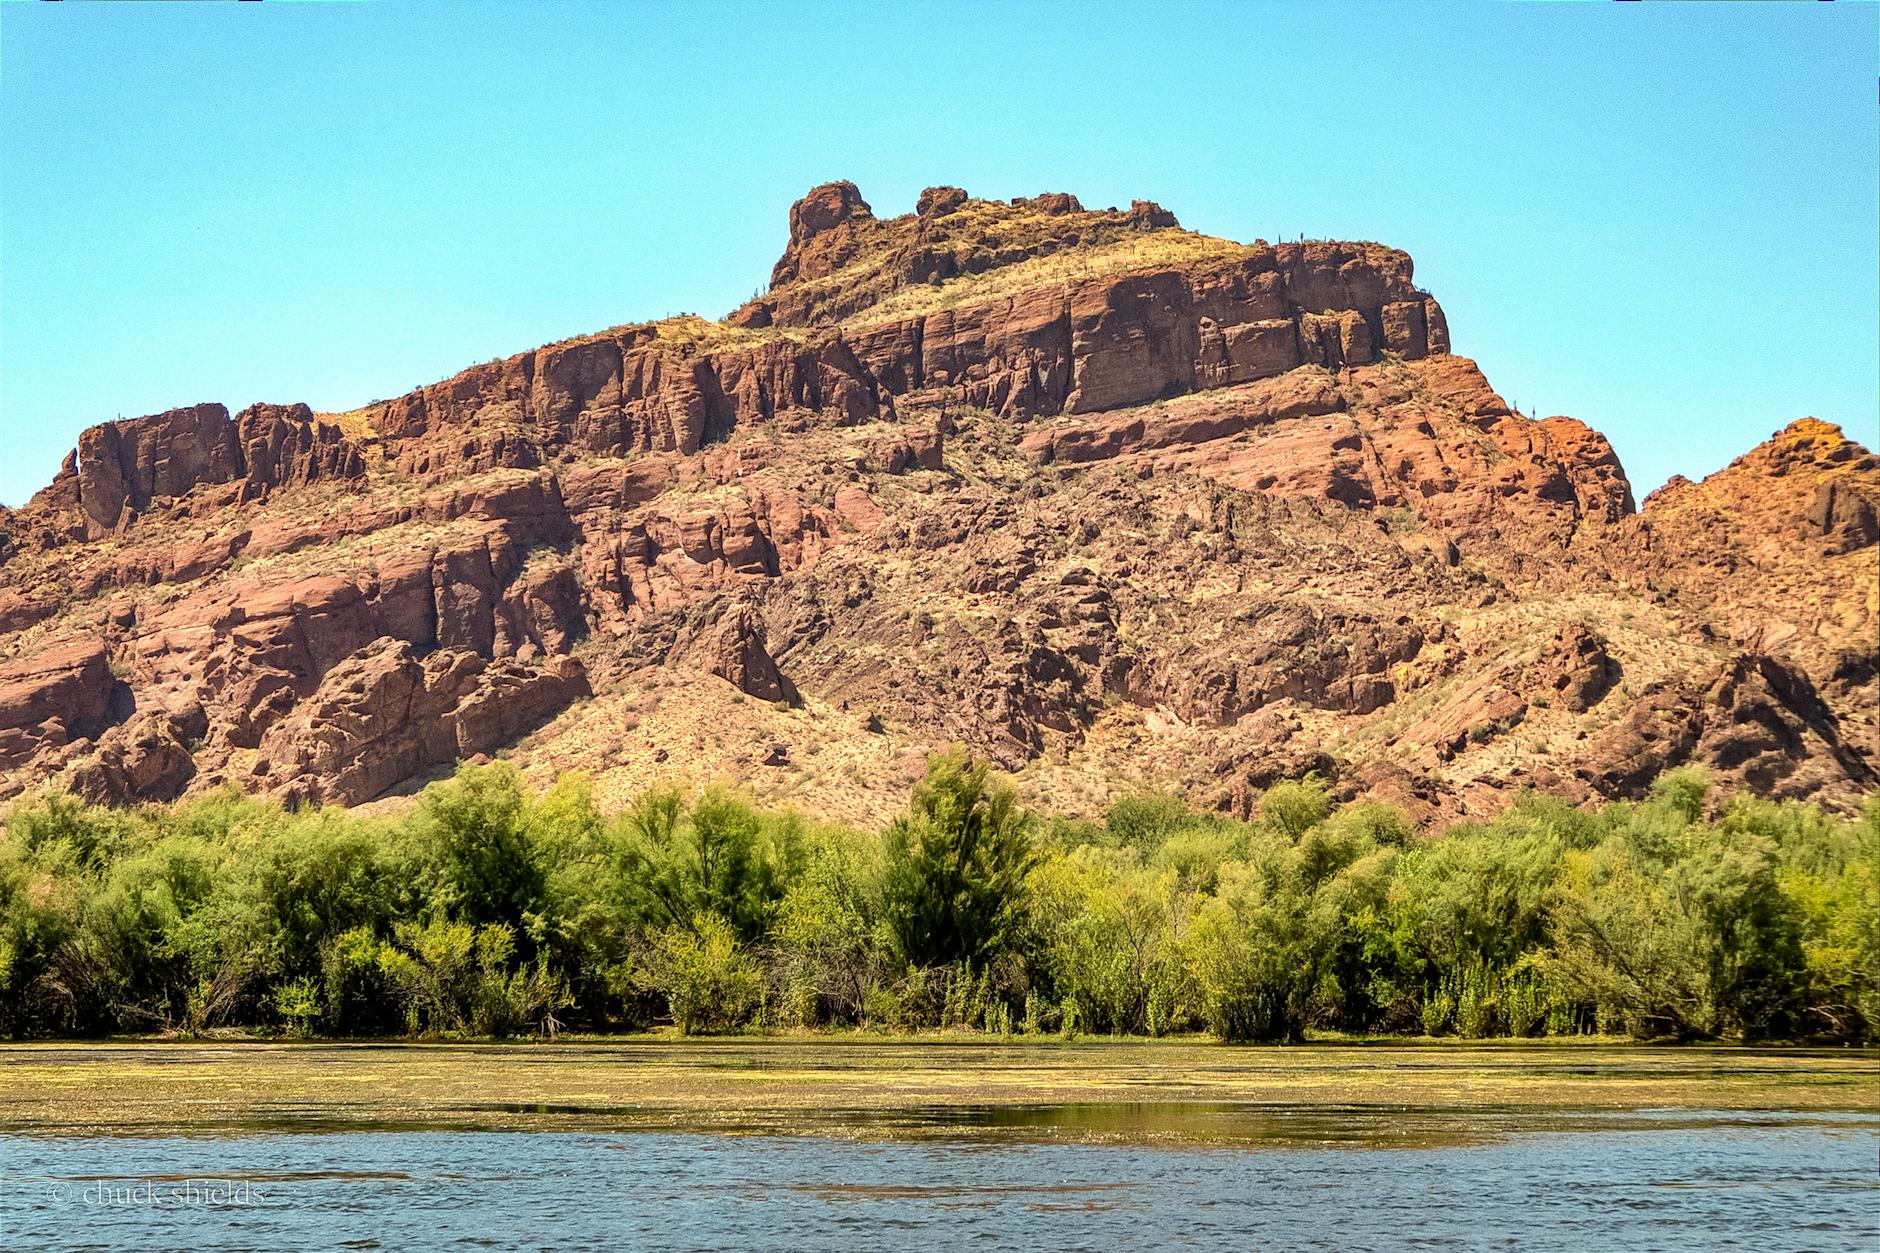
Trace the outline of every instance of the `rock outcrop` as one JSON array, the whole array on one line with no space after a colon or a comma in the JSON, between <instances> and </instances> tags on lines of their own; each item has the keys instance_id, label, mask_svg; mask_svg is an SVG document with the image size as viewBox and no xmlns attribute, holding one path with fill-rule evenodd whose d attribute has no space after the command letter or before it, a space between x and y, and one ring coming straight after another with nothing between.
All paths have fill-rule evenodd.
<instances>
[{"instance_id":1,"label":"rock outcrop","mask_svg":"<svg viewBox=\"0 0 1880 1253\"><path fill-rule=\"evenodd\" d=\"M338 427L315 420L309 407L302 403L289 406L258 404L245 409L234 419L246 498L254 499L277 487L309 484L321 481L358 479L365 474L365 463L357 445L344 437Z\"/></svg>"},{"instance_id":2,"label":"rock outcrop","mask_svg":"<svg viewBox=\"0 0 1880 1253\"><path fill-rule=\"evenodd\" d=\"M1401 739L1404 744L1423 746L1422 765L1445 762L1513 731L1538 709L1557 708L1579 715L1591 709L1610 692L1622 673L1605 638L1582 622L1566 623L1540 647L1528 649L1460 685L1439 706L1407 727Z\"/></svg>"},{"instance_id":3,"label":"rock outcrop","mask_svg":"<svg viewBox=\"0 0 1880 1253\"><path fill-rule=\"evenodd\" d=\"M357 479L366 469L358 448L332 425L316 421L307 405L254 405L232 420L224 406L210 403L176 409L145 418L105 423L82 432L74 458L68 462L74 500L97 533L116 531L159 499L182 497L198 486L242 482L242 499L253 499L276 487L328 479Z\"/></svg>"},{"instance_id":4,"label":"rock outcrop","mask_svg":"<svg viewBox=\"0 0 1880 1253\"><path fill-rule=\"evenodd\" d=\"M739 691L763 700L795 705L801 700L797 688L779 669L766 644L766 630L760 615L749 604L733 604L698 625L691 640L676 652L694 655L708 672L724 680Z\"/></svg>"},{"instance_id":5,"label":"rock outcrop","mask_svg":"<svg viewBox=\"0 0 1880 1253\"><path fill-rule=\"evenodd\" d=\"M851 183L828 183L796 203L769 289L719 322L686 315L542 346L337 416L296 405L197 405L87 429L49 486L0 520L0 796L53 780L112 804L171 798L230 782L300 800L352 804L407 790L460 760L510 751L532 769L578 765L638 787L668 768L756 770L765 784L855 817L891 808L924 749L964 742L1066 805L1096 808L1121 783L1167 785L1244 815L1270 782L1311 769L1430 821L1474 813L1532 786L1577 799L1636 795L1663 768L1695 761L1728 783L1850 808L1875 784L1880 460L1829 424L1804 418L1700 484L1676 479L1638 506L1612 445L1581 421L1518 414L1452 346L1446 318L1401 251L1365 242L1236 243L1191 233L1154 202L1091 210L1066 192L996 202L938 184L904 215L880 218Z\"/></svg>"},{"instance_id":6,"label":"rock outcrop","mask_svg":"<svg viewBox=\"0 0 1880 1253\"><path fill-rule=\"evenodd\" d=\"M297 798L347 804L372 798L425 771L502 748L590 691L582 664L573 657L561 657L548 666L531 668L509 661L490 662L470 650L445 647L419 660L405 641L380 639L344 659L290 716L270 726L245 782Z\"/></svg>"},{"instance_id":7,"label":"rock outcrop","mask_svg":"<svg viewBox=\"0 0 1880 1253\"><path fill-rule=\"evenodd\" d=\"M42 753L92 738L104 730L111 705L114 681L107 652L100 640L86 639L49 646L0 666L0 769L26 764Z\"/></svg>"},{"instance_id":8,"label":"rock outcrop","mask_svg":"<svg viewBox=\"0 0 1880 1253\"><path fill-rule=\"evenodd\" d=\"M200 705L191 705L180 711L152 710L139 713L105 733L94 752L77 762L65 780L74 793L96 803L124 805L139 802L175 800L197 774L195 752L207 730L207 718Z\"/></svg>"},{"instance_id":9,"label":"rock outcrop","mask_svg":"<svg viewBox=\"0 0 1880 1253\"><path fill-rule=\"evenodd\" d=\"M1742 654L1697 675L1664 680L1647 689L1625 717L1593 738L1578 773L1602 795L1641 795L1658 774L1674 765L1696 762L1723 783L1745 786L1767 795L1806 797L1843 786L1845 781L1867 791L1880 785L1872 760L1842 742L1839 724L1806 677L1768 655Z\"/></svg>"}]
</instances>

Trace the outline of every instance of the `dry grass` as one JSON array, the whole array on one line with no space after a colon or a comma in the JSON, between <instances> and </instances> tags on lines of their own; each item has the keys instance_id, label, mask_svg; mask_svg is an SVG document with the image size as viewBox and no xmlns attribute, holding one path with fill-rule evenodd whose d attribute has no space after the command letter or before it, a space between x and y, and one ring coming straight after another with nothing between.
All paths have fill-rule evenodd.
<instances>
[{"instance_id":1,"label":"dry grass","mask_svg":"<svg viewBox=\"0 0 1880 1253\"><path fill-rule=\"evenodd\" d=\"M1249 246L1180 230L1165 230L1144 234L1130 233L1100 247L1066 249L974 275L962 276L935 286L905 287L844 322L852 326L864 326L976 304L1029 291L1062 286L1087 279L1229 261L1249 254Z\"/></svg>"},{"instance_id":2,"label":"dry grass","mask_svg":"<svg viewBox=\"0 0 1880 1253\"><path fill-rule=\"evenodd\" d=\"M355 441L362 442L378 438L379 432L374 421L382 409L384 402L378 400L342 413L315 413L314 417L318 420L338 427L344 436Z\"/></svg>"},{"instance_id":3,"label":"dry grass","mask_svg":"<svg viewBox=\"0 0 1880 1253\"><path fill-rule=\"evenodd\" d=\"M718 677L685 669L655 667L634 673L592 699L573 706L534 734L509 757L532 783L547 785L560 773L576 769L593 779L597 801L605 811L618 811L647 788L671 784L691 793L717 781L739 786L767 805L793 808L807 815L871 826L883 823L903 806L915 763L934 745L893 726L880 735L862 732L859 712L842 711L812 697L800 708L788 708L746 696ZM772 743L788 747L788 765L764 766L760 761Z\"/></svg>"},{"instance_id":4,"label":"dry grass","mask_svg":"<svg viewBox=\"0 0 1880 1253\"><path fill-rule=\"evenodd\" d=\"M415 519L368 532L348 534L310 544L293 550L250 558L238 557L222 577L213 577L189 586L194 590L226 581L280 583L320 575L349 576L373 572L386 554L406 554L430 547L449 546L452 541L467 540L488 525L470 517L446 521Z\"/></svg>"},{"instance_id":5,"label":"dry grass","mask_svg":"<svg viewBox=\"0 0 1880 1253\"><path fill-rule=\"evenodd\" d=\"M688 314L664 320L655 324L656 338L662 348L685 354L718 351L756 346L784 339L800 342L803 332L776 328L755 328L741 327Z\"/></svg>"}]
</instances>

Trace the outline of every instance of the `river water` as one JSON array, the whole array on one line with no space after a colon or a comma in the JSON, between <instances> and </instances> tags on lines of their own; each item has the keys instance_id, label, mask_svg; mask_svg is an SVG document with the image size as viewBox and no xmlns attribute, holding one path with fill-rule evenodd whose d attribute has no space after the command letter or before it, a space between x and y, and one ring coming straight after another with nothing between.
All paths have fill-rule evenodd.
<instances>
[{"instance_id":1,"label":"river water","mask_svg":"<svg viewBox=\"0 0 1880 1253\"><path fill-rule=\"evenodd\" d=\"M63 1250L535 1248L1246 1248L1400 1249L1409 1248L1837 1250L1880 1247L1880 1114L1639 1112L1556 1122L1474 1116L1465 1128L1407 1109L1367 1120L1210 1106L1065 1107L866 1122L796 1134L637 1130L618 1132L385 1129L312 1132L255 1130L182 1136L0 1136L0 1242L9 1248Z\"/></svg>"}]
</instances>

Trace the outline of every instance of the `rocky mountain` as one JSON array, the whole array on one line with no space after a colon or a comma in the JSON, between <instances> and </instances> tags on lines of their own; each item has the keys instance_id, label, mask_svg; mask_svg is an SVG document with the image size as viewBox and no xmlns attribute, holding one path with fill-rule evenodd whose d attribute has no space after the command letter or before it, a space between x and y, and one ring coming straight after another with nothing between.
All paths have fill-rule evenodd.
<instances>
[{"instance_id":1,"label":"rocky mountain","mask_svg":"<svg viewBox=\"0 0 1880 1253\"><path fill-rule=\"evenodd\" d=\"M1369 242L1236 243L1188 232L1155 203L1093 212L1061 192L1004 203L931 187L913 215L878 219L853 185L835 182L799 200L768 291L720 321L681 317L544 346L342 415L301 405L195 405L88 429L52 484L0 522L0 795L54 781L101 800L162 799L223 784L337 804L401 795L460 760L503 753L532 773L585 769L614 797L661 777L732 779L815 812L869 818L897 806L926 749L961 741L1015 772L1033 798L1088 813L1122 790L1165 785L1243 813L1266 783L1312 769L1432 820L1478 813L1531 786L1579 799L1637 794L1661 769L1694 760L1727 780L1845 808L1875 786L1880 460L1827 423L1802 418L1703 483L1675 480L1639 505L1608 441L1578 420L1517 414L1452 346L1445 316L1402 252Z\"/></svg>"}]
</instances>

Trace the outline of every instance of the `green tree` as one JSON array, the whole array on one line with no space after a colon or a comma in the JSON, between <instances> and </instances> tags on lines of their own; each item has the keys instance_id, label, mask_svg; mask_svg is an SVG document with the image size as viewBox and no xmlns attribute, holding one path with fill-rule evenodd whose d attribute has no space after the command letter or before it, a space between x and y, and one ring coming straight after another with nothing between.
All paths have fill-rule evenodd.
<instances>
[{"instance_id":1,"label":"green tree","mask_svg":"<svg viewBox=\"0 0 1880 1253\"><path fill-rule=\"evenodd\" d=\"M1085 847L1047 859L1031 872L1030 885L1041 964L1057 1000L1074 1004L1086 1030L1134 1033L1166 1031L1186 983L1176 950L1182 924L1193 905L1193 893L1183 890L1175 870L1144 868L1134 849L1110 850Z\"/></svg>"},{"instance_id":2,"label":"green tree","mask_svg":"<svg viewBox=\"0 0 1880 1253\"><path fill-rule=\"evenodd\" d=\"M639 920L622 880L613 837L595 801L588 778L573 773L560 779L538 802L532 826L546 877L542 909L530 922L530 936L565 977L570 1022L599 1027L611 1021L638 1021L638 995L631 978Z\"/></svg>"},{"instance_id":3,"label":"green tree","mask_svg":"<svg viewBox=\"0 0 1880 1253\"><path fill-rule=\"evenodd\" d=\"M100 970L99 996L108 1004L119 1026L135 1029L186 1025L191 1017L190 1000L198 990L188 945L182 941L183 925L211 898L219 876L219 859L210 845L190 837L169 837L113 866L106 880L86 904L84 918L85 940Z\"/></svg>"},{"instance_id":4,"label":"green tree","mask_svg":"<svg viewBox=\"0 0 1880 1253\"><path fill-rule=\"evenodd\" d=\"M433 1034L462 1029L477 973L477 930L470 924L437 918L423 925L402 921L395 929L395 942L378 946L376 959L405 1014L408 1035Z\"/></svg>"},{"instance_id":5,"label":"green tree","mask_svg":"<svg viewBox=\"0 0 1880 1253\"><path fill-rule=\"evenodd\" d=\"M869 999L882 985L880 909L880 841L842 828L824 828L811 842L814 851L778 906L771 934L780 1002L787 1006L797 1025L811 1025L827 1010L849 1021L862 1021Z\"/></svg>"},{"instance_id":6,"label":"green tree","mask_svg":"<svg viewBox=\"0 0 1880 1253\"><path fill-rule=\"evenodd\" d=\"M134 824L129 815L87 803L69 794L53 792L31 796L17 803L6 817L5 830L7 841L26 854L49 853L62 845L68 851L72 868L89 873L98 874L126 851Z\"/></svg>"},{"instance_id":7,"label":"green tree","mask_svg":"<svg viewBox=\"0 0 1880 1253\"><path fill-rule=\"evenodd\" d=\"M1549 933L1551 897L1563 851L1560 839L1543 823L1512 815L1487 827L1465 826L1405 852L1389 894L1390 932L1396 944L1387 961L1382 950L1373 953L1374 963L1419 1003L1422 1028L1431 1035L1454 1027L1469 1035L1495 1034L1500 1028L1499 988L1513 967L1545 946Z\"/></svg>"},{"instance_id":8,"label":"green tree","mask_svg":"<svg viewBox=\"0 0 1880 1253\"><path fill-rule=\"evenodd\" d=\"M425 788L414 821L417 841L430 870L430 903L433 911L478 925L501 922L516 927L540 908L546 878L531 839L531 807L513 767L501 762L483 766L463 766L452 780Z\"/></svg>"},{"instance_id":9,"label":"green tree","mask_svg":"<svg viewBox=\"0 0 1880 1253\"><path fill-rule=\"evenodd\" d=\"M1798 1015L1798 1030L1801 1034L1870 1041L1880 1038L1880 798L1869 799L1858 822L1832 823L1816 807L1739 798L1724 815L1724 824L1764 832L1778 841L1782 862L1777 877L1800 927L1806 987Z\"/></svg>"},{"instance_id":10,"label":"green tree","mask_svg":"<svg viewBox=\"0 0 1880 1253\"><path fill-rule=\"evenodd\" d=\"M375 934L388 934L395 918L412 912L413 903L406 898L410 869L382 826L338 811L315 811L281 818L281 829L260 840L240 858L223 891L252 898L256 912L254 932L245 940L265 949L267 964L289 980L314 976L320 971L328 945L341 934L361 926Z\"/></svg>"},{"instance_id":11,"label":"green tree","mask_svg":"<svg viewBox=\"0 0 1880 1253\"><path fill-rule=\"evenodd\" d=\"M657 932L636 978L644 988L666 998L674 1024L682 1034L735 1028L747 1022L761 999L763 982L756 962L740 943L735 930L727 920L711 913L699 913L684 926L669 927Z\"/></svg>"},{"instance_id":12,"label":"green tree","mask_svg":"<svg viewBox=\"0 0 1880 1253\"><path fill-rule=\"evenodd\" d=\"M615 846L619 879L632 914L651 927L688 926L697 915L712 915L729 923L744 942L755 942L766 934L773 912L802 863L802 829L795 816L766 814L733 793L714 786L688 808L678 792L657 789L638 798L615 826Z\"/></svg>"},{"instance_id":13,"label":"green tree","mask_svg":"<svg viewBox=\"0 0 1880 1253\"><path fill-rule=\"evenodd\" d=\"M925 777L913 789L909 814L896 819L885 832L884 915L900 958L916 968L968 962L982 964L1016 944L1025 914L1024 880L1031 861L1031 815L1020 807L1011 784L990 778L989 768L957 750L931 758Z\"/></svg>"},{"instance_id":14,"label":"green tree","mask_svg":"<svg viewBox=\"0 0 1880 1253\"><path fill-rule=\"evenodd\" d=\"M1792 900L1783 894L1773 843L1754 833L1687 824L1671 839L1643 806L1639 830L1620 831L1593 850L1568 854L1553 911L1554 970L1577 994L1598 1004L1602 1016L1633 1035L1711 1036L1733 1034L1753 1039L1788 1029L1804 973L1801 931Z\"/></svg>"},{"instance_id":15,"label":"green tree","mask_svg":"<svg viewBox=\"0 0 1880 1253\"><path fill-rule=\"evenodd\" d=\"M1685 823L1697 823L1703 815L1710 788L1709 777L1700 767L1686 766L1668 772L1653 783L1651 791L1654 798L1681 817Z\"/></svg>"},{"instance_id":16,"label":"green tree","mask_svg":"<svg viewBox=\"0 0 1880 1253\"><path fill-rule=\"evenodd\" d=\"M1331 815L1334 804L1329 785L1315 774L1308 774L1301 779L1278 783L1266 791L1260 799L1260 815L1263 821L1290 839L1296 840Z\"/></svg>"},{"instance_id":17,"label":"green tree","mask_svg":"<svg viewBox=\"0 0 1880 1253\"><path fill-rule=\"evenodd\" d=\"M1361 831L1324 830L1314 825L1297 845L1275 831L1252 840L1247 859L1222 866L1218 891L1197 912L1184 948L1210 1029L1227 1041L1295 1042L1301 1040L1318 1004L1342 999L1336 983L1338 959L1354 937L1353 919L1376 911L1382 903L1396 853L1377 849Z\"/></svg>"},{"instance_id":18,"label":"green tree","mask_svg":"<svg viewBox=\"0 0 1880 1253\"><path fill-rule=\"evenodd\" d=\"M75 943L80 931L80 919L93 886L73 842L57 841L32 850L10 834L0 842L0 1031L11 1036L50 1033L64 1034L103 1027L101 1009L89 986L90 964L80 961Z\"/></svg>"}]
</instances>

